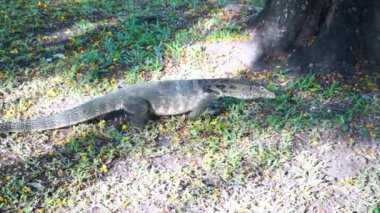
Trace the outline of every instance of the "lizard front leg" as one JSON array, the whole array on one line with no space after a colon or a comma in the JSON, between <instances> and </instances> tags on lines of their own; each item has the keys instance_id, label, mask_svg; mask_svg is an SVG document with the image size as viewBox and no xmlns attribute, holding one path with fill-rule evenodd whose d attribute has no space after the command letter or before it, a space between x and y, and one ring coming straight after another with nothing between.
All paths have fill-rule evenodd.
<instances>
[{"instance_id":1,"label":"lizard front leg","mask_svg":"<svg viewBox=\"0 0 380 213\"><path fill-rule=\"evenodd\" d=\"M208 107L210 103L214 98L213 96L208 96L199 101L199 102L196 107L189 112L186 116L187 119L194 119L199 116L202 112L204 112L207 107Z\"/></svg>"}]
</instances>

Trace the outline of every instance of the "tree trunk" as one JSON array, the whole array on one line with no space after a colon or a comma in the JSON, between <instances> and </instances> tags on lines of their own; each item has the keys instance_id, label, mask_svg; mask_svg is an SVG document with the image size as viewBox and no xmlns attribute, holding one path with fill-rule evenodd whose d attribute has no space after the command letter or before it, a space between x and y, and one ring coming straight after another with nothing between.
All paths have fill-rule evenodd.
<instances>
[{"instance_id":1,"label":"tree trunk","mask_svg":"<svg viewBox=\"0 0 380 213\"><path fill-rule=\"evenodd\" d=\"M274 0L267 0L265 7L253 23L250 41L255 44L259 48L260 56L252 66L261 69L280 65L283 68L287 68L298 71L338 71L344 74L353 74L356 68L363 67L373 69L378 69L380 64L380 2L377 0L290 0L286 1Z\"/></svg>"}]
</instances>

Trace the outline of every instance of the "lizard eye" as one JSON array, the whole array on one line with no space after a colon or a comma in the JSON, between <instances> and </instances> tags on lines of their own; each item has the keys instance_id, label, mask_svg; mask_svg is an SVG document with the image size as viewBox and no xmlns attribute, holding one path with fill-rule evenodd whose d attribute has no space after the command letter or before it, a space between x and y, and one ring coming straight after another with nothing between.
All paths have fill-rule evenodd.
<instances>
[{"instance_id":1,"label":"lizard eye","mask_svg":"<svg viewBox=\"0 0 380 213\"><path fill-rule=\"evenodd\" d=\"M260 91L264 91L265 90L264 87L260 86L259 89Z\"/></svg>"}]
</instances>

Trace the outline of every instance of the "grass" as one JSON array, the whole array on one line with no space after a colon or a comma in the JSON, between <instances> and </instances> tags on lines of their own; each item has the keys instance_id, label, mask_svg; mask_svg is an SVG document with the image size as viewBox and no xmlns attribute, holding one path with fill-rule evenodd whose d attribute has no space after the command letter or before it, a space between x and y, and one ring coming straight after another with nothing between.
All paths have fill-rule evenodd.
<instances>
[{"instance_id":1,"label":"grass","mask_svg":"<svg viewBox=\"0 0 380 213\"><path fill-rule=\"evenodd\" d=\"M268 82L268 87L278 95L274 100L241 101L228 99L215 101L210 108L214 110L193 121L187 121L180 117L163 119L150 124L143 132L135 132L123 121L102 118L64 129L37 133L2 135L0 139L0 209L25 211L52 210L87 210L101 201L109 210L140 210L156 205L159 209L192 210L204 210L208 208L242 211L261 209L313 206L322 188L326 200L330 199L328 183L340 189L359 193L355 201L363 203L360 210L376 209L379 204L378 178L380 174L375 162L379 159L376 150L361 145L366 141L378 141L379 103L368 93L377 91L376 80L380 76L356 76L357 85L346 84L337 74L319 75L308 73L298 79L291 79L280 71L247 74L246 78ZM172 76L179 75L176 69L187 62L195 69L212 70L211 62L200 49L188 50L188 46L213 42L241 41L248 37L245 11L237 18L227 18L222 9L228 2L170 1L151 1L17 1L0 3L0 95L2 120L42 116L69 108L76 104L124 85L161 78L168 73ZM365 150L360 156L366 161L364 172L344 180L342 185L323 178L329 163L312 152L332 149L340 143L348 144L352 149ZM240 3L249 8L262 7L263 1L250 1ZM329 207L354 209L353 203L342 202ZM290 183L298 184L286 190ZM299 191L303 186L309 190Z\"/></svg>"}]
</instances>

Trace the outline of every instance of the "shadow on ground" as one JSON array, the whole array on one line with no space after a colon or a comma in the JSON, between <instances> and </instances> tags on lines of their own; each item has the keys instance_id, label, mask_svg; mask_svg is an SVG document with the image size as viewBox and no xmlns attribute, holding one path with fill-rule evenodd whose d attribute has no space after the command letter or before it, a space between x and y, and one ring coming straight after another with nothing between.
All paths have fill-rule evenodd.
<instances>
[{"instance_id":1,"label":"shadow on ground","mask_svg":"<svg viewBox=\"0 0 380 213\"><path fill-rule=\"evenodd\" d=\"M177 131L182 134L187 124L177 119L174 130L161 132L164 126L173 125L171 121L157 121L145 131L139 133L132 131L109 128L113 123L112 118L108 124L99 124L99 120L94 121L97 125L90 125L90 129L83 129L83 125L65 130L47 131L42 143L36 144L38 150L45 150L23 160L14 158L14 153L1 153L0 177L2 188L1 197L7 200L12 207L21 207L25 205L35 208L46 208L47 202L56 207L75 206L75 204L62 201L66 196L73 196L77 193L75 188L79 187L84 189L107 179L113 174L122 179L123 175L129 176L118 169L113 169L114 163L119 164L130 157L135 160L126 161L135 166L140 162L146 166L151 165L155 170L164 166L172 169L173 164L178 164L175 169L188 167L191 157L182 162L164 160L169 157L177 158L181 150L171 135ZM375 162L379 154L379 147L373 148L376 143L364 145L362 141L367 139L356 134L357 129L353 127L349 132L344 132L334 119L345 115L339 104L334 107L326 105L314 110L310 116L315 120L311 121L306 118L295 123L299 118L299 112L305 110L306 103L301 106L294 103L292 99L286 100L283 107L278 106L278 101L267 100L252 102L244 102L227 99L216 103L218 113L221 117L237 105L247 105L256 109L252 111L242 109L240 117L248 112L247 118L251 127L242 132L253 144L260 141L251 128L258 132L274 132L273 138L283 137L280 132L288 132L293 136L291 153L312 153L310 168L323 165L324 170L320 175L325 174L323 180L335 182L348 177L354 177L364 170L364 166L373 165L367 162ZM196 139L190 136L184 136L180 143L188 142L196 147L220 137L213 128L205 128L197 133ZM260 165L244 182L256 182L266 175L268 168L275 169L287 162L273 156L273 161L281 161L275 168L264 164ZM343 143L347 143L348 134L352 141L352 147L356 147L356 153L362 151L364 156L371 149L374 157L364 157L368 160L356 158ZM20 140L29 143L33 143L33 137L38 135L23 134L12 135L2 139L5 143ZM211 188L220 187L226 190L228 185L233 184L234 179L228 180L214 175L211 181ZM355 102L348 102L343 104L348 109L352 108ZM339 154L332 154L328 151L324 150L323 146L330 146L330 150ZM352 192L334 192L330 190L329 193L342 193L347 196ZM267 143L277 146L275 140L270 139ZM145 208L146 206L135 203L135 208ZM208 124L208 116L199 119ZM294 174L290 173L292 177L298 175L298 170L294 170ZM241 125L235 120L232 126ZM240 144L241 137L233 143ZM202 162L193 162L192 167ZM244 161L242 160L249 168L250 163ZM346 153L341 152L337 149L344 149ZM298 164L302 165L302 161L297 160ZM198 173L194 178L201 178ZM50 196L54 200L45 199ZM361 116L357 113L355 119ZM293 167L288 162L287 167ZM283 188L285 183L279 183ZM12 197L7 197L11 191ZM156 208L163 208L159 204ZM320 135L316 137L318 130ZM330 143L336 140L336 144ZM3 202L3 208L7 209ZM296 111L292 112L293 106ZM275 120L284 119L280 122ZM325 128L324 124L330 125Z\"/></svg>"}]
</instances>

